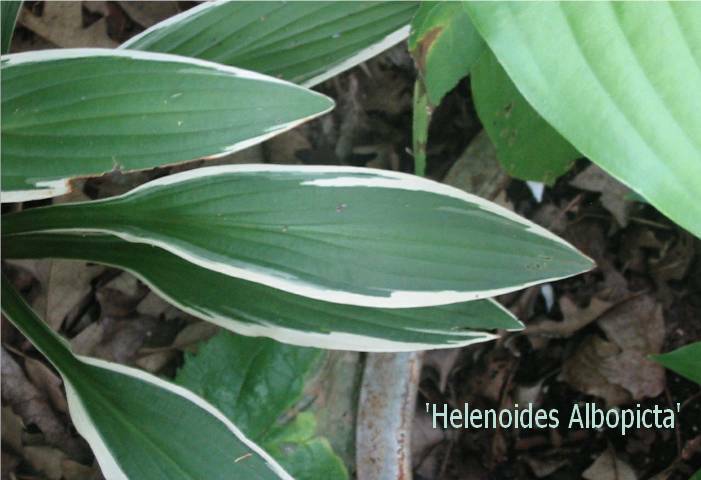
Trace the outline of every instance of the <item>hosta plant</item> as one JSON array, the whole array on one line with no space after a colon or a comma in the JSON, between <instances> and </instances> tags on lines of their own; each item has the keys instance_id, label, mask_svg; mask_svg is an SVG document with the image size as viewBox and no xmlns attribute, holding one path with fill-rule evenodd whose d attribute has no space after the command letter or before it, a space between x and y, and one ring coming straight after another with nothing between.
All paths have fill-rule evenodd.
<instances>
[{"instance_id":1,"label":"hosta plant","mask_svg":"<svg viewBox=\"0 0 701 480\"><path fill-rule=\"evenodd\" d=\"M243 336L264 336L298 346L384 352L447 348L493 339L497 330L518 330L522 324L490 297L546 281L560 279L591 269L593 262L547 230L495 204L466 192L409 174L344 166L216 165L159 177L119 196L81 203L59 203L32 208L24 202L42 199L44 203L71 190L75 178L93 177L112 171L142 170L200 158L223 156L263 141L327 112L335 105L332 100L307 88L406 38L415 3L207 3L153 27L119 48L36 51L2 56L2 202L23 204L2 217L2 254L5 259L64 258L98 262L133 273L164 299L191 314ZM107 479L291 478L276 459L284 430L263 434L249 420L245 434L230 421L237 418L235 408L265 408L273 393L258 404L229 405L235 412L224 412L197 394L199 378L189 370L181 372L177 384L130 367L72 354L68 344L34 314L3 276L2 312L56 368L64 380L72 422L90 445ZM242 341L226 347L244 359L256 349Z\"/></svg>"}]
</instances>

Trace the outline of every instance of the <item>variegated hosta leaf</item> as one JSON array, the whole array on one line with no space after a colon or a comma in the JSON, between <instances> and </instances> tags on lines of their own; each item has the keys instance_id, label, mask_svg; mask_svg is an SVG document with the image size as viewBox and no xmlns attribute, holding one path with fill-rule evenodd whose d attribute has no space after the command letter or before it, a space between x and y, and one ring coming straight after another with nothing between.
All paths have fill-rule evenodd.
<instances>
[{"instance_id":1,"label":"variegated hosta leaf","mask_svg":"<svg viewBox=\"0 0 701 480\"><path fill-rule=\"evenodd\" d=\"M307 167L272 165L229 165L192 170L154 180L118 197L94 202L56 205L3 216L2 232L10 234L63 230L110 233L132 242L158 246L206 269L319 300L352 305L398 308L438 305L485 298L542 282L570 276L590 269L593 262L557 236L506 209L452 187L408 174L352 167Z\"/></svg>"},{"instance_id":2,"label":"variegated hosta leaf","mask_svg":"<svg viewBox=\"0 0 701 480\"><path fill-rule=\"evenodd\" d=\"M510 313L491 300L481 300L441 306L409 309L382 309L330 303L299 296L202 268L164 250L146 244L127 242L114 236L63 234L54 233L11 236L3 238L3 257L8 258L57 258L78 259L112 265L132 272L167 300L191 314L239 334L270 337L285 343L341 350L374 351L406 351L454 347L492 339L493 335L484 331L500 329L515 330L523 327Z\"/></svg>"},{"instance_id":3,"label":"variegated hosta leaf","mask_svg":"<svg viewBox=\"0 0 701 480\"><path fill-rule=\"evenodd\" d=\"M580 152L622 182L645 197L652 205L697 236L701 237L701 87L701 2L463 2L473 22L517 88L534 109Z\"/></svg>"},{"instance_id":4,"label":"variegated hosta leaf","mask_svg":"<svg viewBox=\"0 0 701 480\"><path fill-rule=\"evenodd\" d=\"M186 353L182 368L178 371L175 381L215 405L248 436L273 456L297 480L347 480L348 476L342 460L335 454L328 440L317 433L317 417L309 407L309 400L304 394L319 387L311 382L324 381L313 378L320 375L326 355L322 350L286 345L263 338L253 338L221 332L214 337L198 345L196 354ZM222 368L222 365L240 365L240 368ZM326 408L334 409L338 406L329 401Z\"/></svg>"},{"instance_id":5,"label":"variegated hosta leaf","mask_svg":"<svg viewBox=\"0 0 701 480\"><path fill-rule=\"evenodd\" d=\"M158 24L126 42L121 48L172 53L214 61L220 63L253 70L307 86L312 86L360 63L405 39L410 31L408 25L417 7L417 2L328 2L269 2L222 1L208 2Z\"/></svg>"},{"instance_id":6,"label":"variegated hosta leaf","mask_svg":"<svg viewBox=\"0 0 701 480\"><path fill-rule=\"evenodd\" d=\"M68 178L100 174L114 170L142 169L236 151L275 135L331 109L334 104L329 98L294 85L255 73L184 57L135 51L98 49L63 49L15 54L2 57L2 201L19 201L49 197L65 193Z\"/></svg>"},{"instance_id":7,"label":"variegated hosta leaf","mask_svg":"<svg viewBox=\"0 0 701 480\"><path fill-rule=\"evenodd\" d=\"M139 370L91 358L74 356L64 342L37 317L3 277L2 282L2 311L52 363L62 376L66 390L70 415L77 430L89 443L106 478L110 480L145 479L191 480L208 479L292 479L274 460L248 439L216 408L188 390Z\"/></svg>"}]
</instances>

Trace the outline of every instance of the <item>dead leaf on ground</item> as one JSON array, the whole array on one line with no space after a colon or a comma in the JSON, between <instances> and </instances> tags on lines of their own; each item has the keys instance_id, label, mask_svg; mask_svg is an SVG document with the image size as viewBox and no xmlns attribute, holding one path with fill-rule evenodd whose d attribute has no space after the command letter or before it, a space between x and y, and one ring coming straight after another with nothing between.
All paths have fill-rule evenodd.
<instances>
[{"instance_id":1,"label":"dead leaf on ground","mask_svg":"<svg viewBox=\"0 0 701 480\"><path fill-rule=\"evenodd\" d=\"M159 318L163 315L166 320L171 320L174 318L173 313L178 313L178 310L155 293L151 291L139 302L136 308L136 312L141 315L149 316L155 318Z\"/></svg>"},{"instance_id":2,"label":"dead leaf on ground","mask_svg":"<svg viewBox=\"0 0 701 480\"><path fill-rule=\"evenodd\" d=\"M658 304L651 295L640 295L618 305L600 318L598 324L606 334L609 339L625 350L635 350L648 354L654 354L659 353L664 342L665 330L662 306Z\"/></svg>"},{"instance_id":3,"label":"dead leaf on ground","mask_svg":"<svg viewBox=\"0 0 701 480\"><path fill-rule=\"evenodd\" d=\"M46 321L57 332L70 312L75 312L88 298L92 290L91 282L104 271L104 267L96 265L88 265L84 262L80 262L65 260L52 260L48 275L46 287Z\"/></svg>"},{"instance_id":4,"label":"dead leaf on ground","mask_svg":"<svg viewBox=\"0 0 701 480\"><path fill-rule=\"evenodd\" d=\"M584 308L580 308L568 297L564 296L559 299L559 304L563 317L563 321L544 320L532 325L528 325L524 332L527 335L540 335L554 337L566 338L571 336L578 331L593 322L605 312L612 307L613 303L600 299L597 297L592 297L590 304Z\"/></svg>"},{"instance_id":5,"label":"dead leaf on ground","mask_svg":"<svg viewBox=\"0 0 701 480\"><path fill-rule=\"evenodd\" d=\"M63 475L65 480L100 480L104 479L97 465L87 466L69 459L65 459L62 463L62 467Z\"/></svg>"},{"instance_id":6,"label":"dead leaf on ground","mask_svg":"<svg viewBox=\"0 0 701 480\"><path fill-rule=\"evenodd\" d=\"M90 324L80 332L80 333L70 340L71 348L75 354L89 356L92 354L96 346L101 343L105 334L105 327L104 322L99 321Z\"/></svg>"},{"instance_id":7,"label":"dead leaf on ground","mask_svg":"<svg viewBox=\"0 0 701 480\"><path fill-rule=\"evenodd\" d=\"M60 377L44 363L36 359L30 357L26 357L24 363L25 368L28 377L38 390L42 391L50 400L53 407L62 413L68 414L68 408L62 387L63 383Z\"/></svg>"},{"instance_id":8,"label":"dead leaf on ground","mask_svg":"<svg viewBox=\"0 0 701 480\"><path fill-rule=\"evenodd\" d=\"M41 16L34 15L29 9L23 8L19 16L18 22L22 25L45 39L50 41L60 47L68 48L91 47L114 48L118 43L110 39L107 33L107 26L106 17L103 17L83 29L82 2L70 1L50 1L44 3L43 11Z\"/></svg>"},{"instance_id":9,"label":"dead leaf on ground","mask_svg":"<svg viewBox=\"0 0 701 480\"><path fill-rule=\"evenodd\" d=\"M24 450L23 455L32 467L36 470L42 473L50 480L61 480L63 477L63 461L67 459L66 454L58 449L46 446L27 446Z\"/></svg>"},{"instance_id":10,"label":"dead leaf on ground","mask_svg":"<svg viewBox=\"0 0 701 480\"><path fill-rule=\"evenodd\" d=\"M577 175L570 183L573 187L593 192L601 193L601 203L614 217L620 226L625 227L628 223L628 218L629 212L632 202L627 200L627 196L631 191L630 189L605 172L595 164L591 164L584 170Z\"/></svg>"},{"instance_id":11,"label":"dead leaf on ground","mask_svg":"<svg viewBox=\"0 0 701 480\"><path fill-rule=\"evenodd\" d=\"M650 269L653 276L658 284L662 284L672 280L678 281L685 278L695 255L694 238L688 233L682 232L675 242L670 242L664 245L661 250L659 258L650 260Z\"/></svg>"},{"instance_id":12,"label":"dead leaf on ground","mask_svg":"<svg viewBox=\"0 0 701 480\"><path fill-rule=\"evenodd\" d=\"M615 451L611 448L607 448L594 462L594 463L583 472L582 477L587 480L637 480L637 476L631 466L617 457Z\"/></svg>"},{"instance_id":13,"label":"dead leaf on ground","mask_svg":"<svg viewBox=\"0 0 701 480\"><path fill-rule=\"evenodd\" d=\"M537 478L544 478L549 476L570 462L567 458L547 457L538 457L529 455L523 458Z\"/></svg>"},{"instance_id":14,"label":"dead leaf on ground","mask_svg":"<svg viewBox=\"0 0 701 480\"><path fill-rule=\"evenodd\" d=\"M659 353L663 343L665 334L662 307L649 296L638 296L611 309L602 315L597 322L610 342L591 335L565 364L563 368L562 378L580 391L604 398L609 406L625 403L626 395L621 395L620 388L625 389L634 400L658 396L665 388L665 372L661 366L647 358L650 354Z\"/></svg>"},{"instance_id":15,"label":"dead leaf on ground","mask_svg":"<svg viewBox=\"0 0 701 480\"><path fill-rule=\"evenodd\" d=\"M137 2L131 1L120 1L119 4L133 21L145 28L151 27L157 23L179 13L177 2L173 1L141 1Z\"/></svg>"},{"instance_id":16,"label":"dead leaf on ground","mask_svg":"<svg viewBox=\"0 0 701 480\"><path fill-rule=\"evenodd\" d=\"M105 332L101 343L94 347L94 355L105 360L125 364L130 364L134 359L138 351L147 343L149 339L156 331L160 329L159 333L165 333L163 328L164 324L155 319L148 317L137 317L126 320L110 321L106 319Z\"/></svg>"},{"instance_id":17,"label":"dead leaf on ground","mask_svg":"<svg viewBox=\"0 0 701 480\"><path fill-rule=\"evenodd\" d=\"M453 349L441 349L428 351L424 356L423 365L433 369L438 373L439 379L438 386L441 392L445 392L449 376L460 356L462 350L458 348Z\"/></svg>"},{"instance_id":18,"label":"dead leaf on ground","mask_svg":"<svg viewBox=\"0 0 701 480\"><path fill-rule=\"evenodd\" d=\"M98 287L96 296L101 308L102 316L117 317L125 317L133 313L139 303L148 293L148 289L143 285L132 275L125 271L107 283Z\"/></svg>"},{"instance_id":19,"label":"dead leaf on ground","mask_svg":"<svg viewBox=\"0 0 701 480\"><path fill-rule=\"evenodd\" d=\"M508 380L511 372L517 360L512 356L496 350L492 350L485 356L483 369L471 377L470 382L471 391L476 393L481 396L494 402L499 402L501 399L501 394L504 386Z\"/></svg>"},{"instance_id":20,"label":"dead leaf on ground","mask_svg":"<svg viewBox=\"0 0 701 480\"><path fill-rule=\"evenodd\" d=\"M621 386L610 381L610 377L617 374L616 358L620 352L619 347L613 343L593 335L585 339L573 355L565 360L559 379L566 382L576 389L587 394L603 398L609 407L629 403L631 399L629 392Z\"/></svg>"},{"instance_id":21,"label":"dead leaf on ground","mask_svg":"<svg viewBox=\"0 0 701 480\"><path fill-rule=\"evenodd\" d=\"M89 454L85 447L75 438L71 435L66 425L60 421L45 397L27 378L18 363L2 347L1 352L2 358L1 363L2 373L0 377L2 385L2 397L22 419L26 425L34 424L43 434L45 440L49 445L60 448L75 458L83 461Z\"/></svg>"},{"instance_id":22,"label":"dead leaf on ground","mask_svg":"<svg viewBox=\"0 0 701 480\"><path fill-rule=\"evenodd\" d=\"M443 179L443 183L447 184L484 198L493 199L508 185L509 179L497 158L494 146L484 130L474 138Z\"/></svg>"},{"instance_id":23,"label":"dead leaf on ground","mask_svg":"<svg viewBox=\"0 0 701 480\"><path fill-rule=\"evenodd\" d=\"M220 328L215 325L208 322L196 321L189 324L178 333L170 348L178 349L192 352L196 352L197 344L214 336L220 329Z\"/></svg>"},{"instance_id":24,"label":"dead leaf on ground","mask_svg":"<svg viewBox=\"0 0 701 480\"><path fill-rule=\"evenodd\" d=\"M2 407L2 415L0 425L2 432L2 443L8 445L16 453L20 454L23 448L22 435L24 428L24 424L20 416L14 413L11 407L7 406Z\"/></svg>"},{"instance_id":25,"label":"dead leaf on ground","mask_svg":"<svg viewBox=\"0 0 701 480\"><path fill-rule=\"evenodd\" d=\"M663 367L657 363L649 360L645 354L635 350L625 350L614 358L609 360L611 368L607 370L608 372L607 379L610 381L623 387L631 393L634 400L640 400L644 398L651 398L659 395L664 391L665 381L665 373Z\"/></svg>"}]
</instances>

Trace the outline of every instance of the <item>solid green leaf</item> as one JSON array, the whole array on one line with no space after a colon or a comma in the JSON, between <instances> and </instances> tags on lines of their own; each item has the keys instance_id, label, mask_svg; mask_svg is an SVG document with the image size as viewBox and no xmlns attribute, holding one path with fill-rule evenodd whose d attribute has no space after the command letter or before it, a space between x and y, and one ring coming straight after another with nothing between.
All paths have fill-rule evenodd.
<instances>
[{"instance_id":1,"label":"solid green leaf","mask_svg":"<svg viewBox=\"0 0 701 480\"><path fill-rule=\"evenodd\" d=\"M246 437L216 408L186 389L139 370L91 358L74 356L65 342L37 317L3 277L2 284L2 311L58 370L64 381L70 414L76 429L89 443L106 478L112 480L145 479L254 479L291 478L276 462Z\"/></svg>"},{"instance_id":2,"label":"solid green leaf","mask_svg":"<svg viewBox=\"0 0 701 480\"><path fill-rule=\"evenodd\" d=\"M484 127L495 146L499 161L510 175L525 180L540 181L551 184L571 167L575 160L580 156L576 149L555 130L534 110L520 93L489 49L487 47L472 69L471 85L475 107Z\"/></svg>"},{"instance_id":3,"label":"solid green leaf","mask_svg":"<svg viewBox=\"0 0 701 480\"><path fill-rule=\"evenodd\" d=\"M485 47L481 37L472 25L469 17L459 2L448 2L430 1L422 3L411 23L411 33L409 39L409 49L416 63L418 73L424 83L429 103L433 107L437 106L445 95L456 86L459 80L467 76Z\"/></svg>"},{"instance_id":4,"label":"solid green leaf","mask_svg":"<svg viewBox=\"0 0 701 480\"><path fill-rule=\"evenodd\" d=\"M428 99L423 82L416 80L414 87L412 114L412 151L414 158L414 173L419 176L425 176L426 171L428 134L430 122L432 114L432 109L428 103Z\"/></svg>"},{"instance_id":5,"label":"solid green leaf","mask_svg":"<svg viewBox=\"0 0 701 480\"><path fill-rule=\"evenodd\" d=\"M695 2L522 2L465 2L465 6L477 28L519 90L536 111L583 154L619 180L642 195L664 214L697 236L701 236L701 76L701 3Z\"/></svg>"},{"instance_id":6,"label":"solid green leaf","mask_svg":"<svg viewBox=\"0 0 701 480\"><path fill-rule=\"evenodd\" d=\"M269 453L297 480L311 480L322 479L335 480L348 478L342 462L333 452L325 438L317 436L315 416L307 411L296 415L295 407L301 402L306 383L319 369L325 353L321 350L284 345L268 339L244 337L223 332L199 346L197 354L187 354L183 365L176 377L177 382L210 402L218 408L249 437Z\"/></svg>"},{"instance_id":7,"label":"solid green leaf","mask_svg":"<svg viewBox=\"0 0 701 480\"><path fill-rule=\"evenodd\" d=\"M652 356L653 359L665 367L687 378L692 381L701 385L701 342L696 342L670 352Z\"/></svg>"},{"instance_id":8,"label":"solid green leaf","mask_svg":"<svg viewBox=\"0 0 701 480\"><path fill-rule=\"evenodd\" d=\"M273 457L277 459L296 480L315 480L319 479L340 480L348 478L348 474L341 458L335 454L328 439L317 435L317 421L315 415L309 412L302 412L285 425L274 430L265 440L264 447Z\"/></svg>"},{"instance_id":9,"label":"solid green leaf","mask_svg":"<svg viewBox=\"0 0 701 480\"><path fill-rule=\"evenodd\" d=\"M360 63L405 39L408 34L408 23L416 10L417 2L369 2L365 1L345 2L208 2L158 24L126 42L119 48L125 48L177 54L209 60L224 64L253 70L307 86L313 86Z\"/></svg>"},{"instance_id":10,"label":"solid green leaf","mask_svg":"<svg viewBox=\"0 0 701 480\"><path fill-rule=\"evenodd\" d=\"M22 0L3 0L0 4L1 42L1 53L4 54L8 52L10 47L12 35L14 31L16 21L22 4Z\"/></svg>"},{"instance_id":11,"label":"solid green leaf","mask_svg":"<svg viewBox=\"0 0 701 480\"><path fill-rule=\"evenodd\" d=\"M234 152L289 129L332 108L334 103L328 98L297 86L255 73L184 57L135 51L96 49L60 49L7 55L2 58L2 179L3 201L21 201L58 195L68 190L67 180L77 176L97 175L114 170L134 170Z\"/></svg>"},{"instance_id":12,"label":"solid green leaf","mask_svg":"<svg viewBox=\"0 0 701 480\"><path fill-rule=\"evenodd\" d=\"M452 187L403 173L353 167L261 165L228 165L188 171L151 181L121 196L99 201L37 208L2 216L2 232L11 234L65 230L110 233L132 242L158 246L204 268L311 298L338 303L389 308L403 308L447 304L484 298L587 271L593 262L557 236L502 207Z\"/></svg>"},{"instance_id":13,"label":"solid green leaf","mask_svg":"<svg viewBox=\"0 0 701 480\"><path fill-rule=\"evenodd\" d=\"M453 347L493 339L484 331L500 329L515 330L523 327L509 312L488 299L433 307L409 309L380 309L330 303L306 298L202 268L164 250L144 244L127 242L116 237L104 235L29 234L3 238L3 257L8 258L58 258L77 259L116 266L132 272L168 301L191 314L241 334L267 336L286 343L327 348L367 351L399 351Z\"/></svg>"},{"instance_id":14,"label":"solid green leaf","mask_svg":"<svg viewBox=\"0 0 701 480\"><path fill-rule=\"evenodd\" d=\"M424 176L426 167L426 153L430 120L434 109L439 105L443 97L456 86L460 79L468 75L473 65L485 47L483 42L460 3L454 2L422 2L412 21L409 48L419 72L414 91L413 118L413 150L416 174Z\"/></svg>"}]
</instances>

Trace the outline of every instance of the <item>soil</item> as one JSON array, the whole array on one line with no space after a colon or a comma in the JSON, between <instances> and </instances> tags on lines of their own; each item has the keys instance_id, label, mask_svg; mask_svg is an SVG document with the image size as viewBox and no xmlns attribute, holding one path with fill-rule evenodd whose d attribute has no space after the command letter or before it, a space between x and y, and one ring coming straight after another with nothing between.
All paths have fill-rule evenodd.
<instances>
[{"instance_id":1,"label":"soil","mask_svg":"<svg viewBox=\"0 0 701 480\"><path fill-rule=\"evenodd\" d=\"M501 202L557 233L597 261L598 267L590 272L552 284L544 290L537 286L498 299L527 325L523 332L504 333L499 340L462 349L427 353L419 387L413 449L414 478L429 480L623 478L684 480L701 467L701 391L698 385L654 365L647 356L701 340L701 241L675 225L649 205L622 198L613 201L605 194L621 186L611 180L591 187L585 180L597 172L584 158L537 200L525 182L513 178L502 186ZM317 88L336 99L338 107L330 114L249 150L216 162L260 162L358 165L412 172L411 113L415 68L404 46L399 46ZM80 287L82 291L55 324L75 347L90 350L104 358L129 363L162 375L172 375L182 361L182 351L213 334L213 330L154 298L144 285L114 269L100 267L88 275L69 274L72 281L80 275L81 285L49 283L68 267L62 262L15 263L6 266L15 285L36 305L47 301L47 290L54 289L53 298ZM26 340L3 318L3 427L2 478L47 478L47 461L61 466L57 474L69 478L100 478L87 445L77 436L66 413L59 381L53 370L29 365L38 357ZM599 407L681 408L675 429L633 429L624 436L614 429L569 429L564 425L546 430L484 429L434 430L427 425L425 402L480 408L512 408L515 402L558 411L564 420L574 406L593 402ZM467 80L461 81L434 112L428 143L428 177L441 181L481 131ZM199 160L180 167L128 174L116 173L77 184L71 199L99 198L120 193L151 178L202 164ZM81 28L105 19L107 39L119 43L143 29L118 2L93 2L82 9ZM12 52L56 46L26 27L18 27ZM27 2L26 9L40 16L44 2ZM26 401L34 402L30 413L15 407ZM189 2L178 2L179 8L189 7Z\"/></svg>"}]
</instances>

